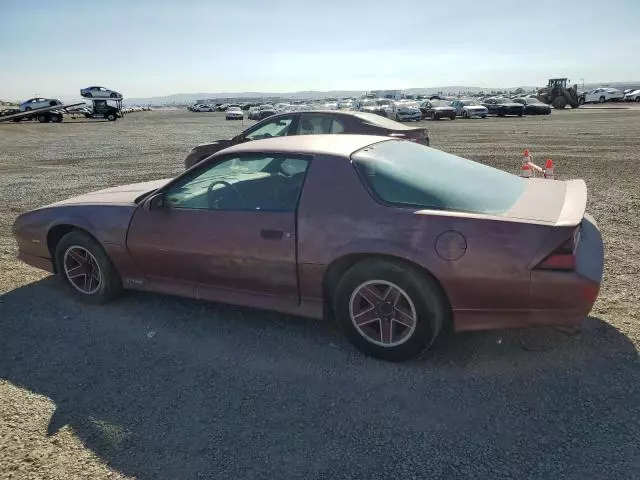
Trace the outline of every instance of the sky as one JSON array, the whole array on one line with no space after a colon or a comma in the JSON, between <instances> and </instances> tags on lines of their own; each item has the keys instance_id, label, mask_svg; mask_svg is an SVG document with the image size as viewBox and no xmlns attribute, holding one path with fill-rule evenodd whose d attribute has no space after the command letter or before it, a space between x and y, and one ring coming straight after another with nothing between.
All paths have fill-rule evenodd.
<instances>
[{"instance_id":1,"label":"sky","mask_svg":"<svg viewBox=\"0 0 640 480\"><path fill-rule=\"evenodd\" d=\"M96 84L122 92L126 98L202 92L289 92L305 90L357 90L452 86L507 87L544 85L550 77L568 77L574 82L640 81L640 0L585 0L578 2L539 0L450 0L446 1L408 0L288 0L98 0L0 0L0 100L18 100L35 96L56 97L78 96L80 88Z\"/></svg>"}]
</instances>

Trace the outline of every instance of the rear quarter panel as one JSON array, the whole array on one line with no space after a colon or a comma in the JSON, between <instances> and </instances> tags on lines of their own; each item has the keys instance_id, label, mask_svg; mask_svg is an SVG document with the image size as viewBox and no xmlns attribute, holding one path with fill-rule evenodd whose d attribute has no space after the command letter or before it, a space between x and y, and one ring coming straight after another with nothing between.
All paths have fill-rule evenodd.
<instances>
[{"instance_id":1,"label":"rear quarter panel","mask_svg":"<svg viewBox=\"0 0 640 480\"><path fill-rule=\"evenodd\" d=\"M345 159L325 156L313 160L310 166L300 203L298 217L298 255L301 298L306 301L322 301L322 280L327 268L333 261L350 254L372 254L393 256L415 263L429 272L441 283L453 310L457 329L477 328L464 322L476 322L474 315L465 315L471 312L527 312L530 306L530 262L549 230L544 226L506 221L454 217L410 209L385 206L376 202L365 187L351 163ZM456 232L465 238L466 250L457 260L447 260L435 251L438 240L444 232ZM447 249L440 239L441 251Z\"/></svg>"}]
</instances>

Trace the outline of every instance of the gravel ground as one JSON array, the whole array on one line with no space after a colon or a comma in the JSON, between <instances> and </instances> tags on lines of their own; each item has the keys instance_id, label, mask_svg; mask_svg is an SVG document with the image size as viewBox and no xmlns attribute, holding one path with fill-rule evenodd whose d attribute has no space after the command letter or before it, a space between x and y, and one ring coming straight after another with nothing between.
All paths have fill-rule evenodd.
<instances>
[{"instance_id":1,"label":"gravel ground","mask_svg":"<svg viewBox=\"0 0 640 480\"><path fill-rule=\"evenodd\" d=\"M417 361L393 365L366 358L354 351L331 324L271 313L138 292L103 308L73 302L56 280L17 262L10 227L17 213L68 196L113 185L169 176L180 172L185 152L195 144L240 132L242 123L226 122L221 114L194 114L184 111L140 112L113 123L79 121L59 124L0 124L0 478L59 479L85 478L196 479L247 478L363 479L388 478L630 479L640 477L639 304L640 159L640 109L602 110L585 108L542 117L426 122L435 147L516 172L523 148L531 148L537 161L554 158L560 179L583 177L589 186L589 210L599 223L605 239L606 271L601 296L581 333L572 335L551 329L469 333L440 339L436 348Z\"/></svg>"}]
</instances>

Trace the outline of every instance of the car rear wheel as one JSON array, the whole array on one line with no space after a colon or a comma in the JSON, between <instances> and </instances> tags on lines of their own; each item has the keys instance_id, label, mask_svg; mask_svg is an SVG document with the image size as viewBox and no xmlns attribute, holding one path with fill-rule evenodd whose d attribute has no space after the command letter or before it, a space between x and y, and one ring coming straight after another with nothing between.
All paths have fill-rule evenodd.
<instances>
[{"instance_id":1,"label":"car rear wheel","mask_svg":"<svg viewBox=\"0 0 640 480\"><path fill-rule=\"evenodd\" d=\"M487 117L487 116L488 115L485 114L481 115L481 119L482 117L483 119Z\"/></svg>"},{"instance_id":2,"label":"car rear wheel","mask_svg":"<svg viewBox=\"0 0 640 480\"><path fill-rule=\"evenodd\" d=\"M453 113L449 116L450 120L454 120L456 119L456 115L457 114Z\"/></svg>"},{"instance_id":3,"label":"car rear wheel","mask_svg":"<svg viewBox=\"0 0 640 480\"><path fill-rule=\"evenodd\" d=\"M107 255L99 244L88 234L78 231L72 231L64 236L57 244L55 254L56 269L75 296L89 303L99 304L104 303L118 296L122 290L122 286L120 278Z\"/></svg>"},{"instance_id":4,"label":"car rear wheel","mask_svg":"<svg viewBox=\"0 0 640 480\"><path fill-rule=\"evenodd\" d=\"M431 117L432 120L439 120L440 118L437 114L436 112L432 112Z\"/></svg>"},{"instance_id":5,"label":"car rear wheel","mask_svg":"<svg viewBox=\"0 0 640 480\"><path fill-rule=\"evenodd\" d=\"M599 99L599 103L604 103L605 101L605 97L603 96L602 95Z\"/></svg>"},{"instance_id":6,"label":"car rear wheel","mask_svg":"<svg viewBox=\"0 0 640 480\"><path fill-rule=\"evenodd\" d=\"M114 121L118 118L117 117L114 113L108 113L110 114L106 114L105 117L108 121Z\"/></svg>"},{"instance_id":7,"label":"car rear wheel","mask_svg":"<svg viewBox=\"0 0 640 480\"><path fill-rule=\"evenodd\" d=\"M390 361L399 361L411 359L419 354L431 345L441 330L447 310L438 285L433 278L415 268L385 259L373 259L360 262L348 270L338 283L334 296L334 309L338 321L348 340L357 348L369 356Z\"/></svg>"},{"instance_id":8,"label":"car rear wheel","mask_svg":"<svg viewBox=\"0 0 640 480\"><path fill-rule=\"evenodd\" d=\"M50 117L48 115L44 114L40 114L36 117L39 123L46 123L50 121Z\"/></svg>"}]
</instances>

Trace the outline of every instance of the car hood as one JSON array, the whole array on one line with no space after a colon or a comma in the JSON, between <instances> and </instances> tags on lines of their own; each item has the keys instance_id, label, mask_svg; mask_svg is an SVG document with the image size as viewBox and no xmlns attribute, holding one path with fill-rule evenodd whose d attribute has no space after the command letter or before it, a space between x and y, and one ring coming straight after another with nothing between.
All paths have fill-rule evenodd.
<instances>
[{"instance_id":1,"label":"car hood","mask_svg":"<svg viewBox=\"0 0 640 480\"><path fill-rule=\"evenodd\" d=\"M83 204L87 205L106 204L111 205L115 204L124 205L129 205L134 203L135 199L143 194L157 189L166 184L171 179L163 179L109 188L85 194L67 199L54 203L48 206L75 205Z\"/></svg>"}]
</instances>

